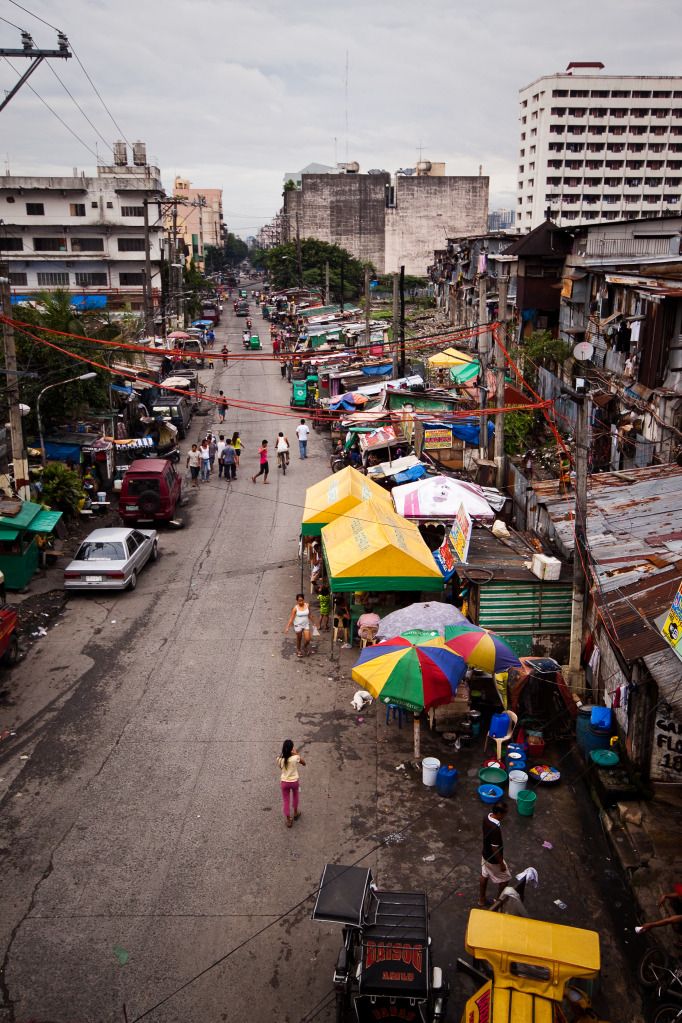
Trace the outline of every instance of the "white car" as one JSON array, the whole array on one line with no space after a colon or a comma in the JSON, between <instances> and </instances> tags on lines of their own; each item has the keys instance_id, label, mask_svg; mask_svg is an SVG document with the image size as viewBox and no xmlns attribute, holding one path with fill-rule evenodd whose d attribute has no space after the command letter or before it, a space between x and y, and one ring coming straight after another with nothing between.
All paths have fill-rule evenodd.
<instances>
[{"instance_id":1,"label":"white car","mask_svg":"<svg viewBox=\"0 0 682 1023\"><path fill-rule=\"evenodd\" d=\"M64 570L64 588L68 590L75 589L99 589L135 590L139 572L148 561L156 561L158 557L158 535L156 530L119 527L96 529L83 541L74 558Z\"/></svg>"}]
</instances>

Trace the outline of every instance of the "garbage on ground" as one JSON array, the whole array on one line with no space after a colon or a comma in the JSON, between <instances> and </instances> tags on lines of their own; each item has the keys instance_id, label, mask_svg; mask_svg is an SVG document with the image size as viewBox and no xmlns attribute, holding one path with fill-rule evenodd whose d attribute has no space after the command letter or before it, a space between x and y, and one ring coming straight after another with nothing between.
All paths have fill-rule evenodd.
<instances>
[{"instance_id":1,"label":"garbage on ground","mask_svg":"<svg viewBox=\"0 0 682 1023\"><path fill-rule=\"evenodd\" d=\"M400 764L395 767L395 769L396 771L405 770L405 764L403 763Z\"/></svg>"},{"instance_id":2,"label":"garbage on ground","mask_svg":"<svg viewBox=\"0 0 682 1023\"><path fill-rule=\"evenodd\" d=\"M567 904L562 901L563 900L557 899L553 901L555 902L554 903L559 909L563 910L567 909Z\"/></svg>"},{"instance_id":3,"label":"garbage on ground","mask_svg":"<svg viewBox=\"0 0 682 1023\"><path fill-rule=\"evenodd\" d=\"M435 857L434 853L429 855L425 856L422 858L424 863L425 862L431 862L435 861Z\"/></svg>"},{"instance_id":4,"label":"garbage on ground","mask_svg":"<svg viewBox=\"0 0 682 1023\"><path fill-rule=\"evenodd\" d=\"M129 953L123 948L115 944L113 951L115 956L118 961L119 965L123 966L127 964L129 960Z\"/></svg>"},{"instance_id":5,"label":"garbage on ground","mask_svg":"<svg viewBox=\"0 0 682 1023\"><path fill-rule=\"evenodd\" d=\"M47 636L48 632L44 627L40 626L37 630L31 633L32 638L41 638Z\"/></svg>"},{"instance_id":6,"label":"garbage on ground","mask_svg":"<svg viewBox=\"0 0 682 1023\"><path fill-rule=\"evenodd\" d=\"M545 840L542 844L543 848L550 850L554 849L553 848L553 844L549 841Z\"/></svg>"}]
</instances>

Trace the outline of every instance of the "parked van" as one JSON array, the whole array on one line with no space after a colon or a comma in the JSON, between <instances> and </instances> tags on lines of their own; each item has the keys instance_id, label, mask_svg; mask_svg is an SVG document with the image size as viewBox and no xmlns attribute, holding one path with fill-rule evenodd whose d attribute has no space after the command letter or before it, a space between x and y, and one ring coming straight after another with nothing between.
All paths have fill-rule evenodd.
<instances>
[{"instance_id":1,"label":"parked van","mask_svg":"<svg viewBox=\"0 0 682 1023\"><path fill-rule=\"evenodd\" d=\"M195 360L198 366L203 367L205 362L204 357L204 346L201 340L197 337L191 337L184 339L179 339L177 343L179 348L186 355L192 356Z\"/></svg>"},{"instance_id":2,"label":"parked van","mask_svg":"<svg viewBox=\"0 0 682 1023\"><path fill-rule=\"evenodd\" d=\"M119 502L119 513L125 525L132 525L142 522L168 522L174 518L181 498L181 479L174 466L168 459L137 459L131 463L123 477Z\"/></svg>"},{"instance_id":3,"label":"parked van","mask_svg":"<svg viewBox=\"0 0 682 1023\"><path fill-rule=\"evenodd\" d=\"M168 394L155 400L150 410L152 416L168 420L177 428L179 439L185 439L192 416L192 404L189 398L175 394Z\"/></svg>"}]
</instances>

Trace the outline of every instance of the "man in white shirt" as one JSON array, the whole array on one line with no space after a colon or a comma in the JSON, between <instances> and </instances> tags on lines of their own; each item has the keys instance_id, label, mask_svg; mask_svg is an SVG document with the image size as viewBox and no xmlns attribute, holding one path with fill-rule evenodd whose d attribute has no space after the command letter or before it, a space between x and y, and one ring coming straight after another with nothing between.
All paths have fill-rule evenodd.
<instances>
[{"instance_id":1,"label":"man in white shirt","mask_svg":"<svg viewBox=\"0 0 682 1023\"><path fill-rule=\"evenodd\" d=\"M296 429L296 433L299 444L299 454L301 459L307 459L307 442L310 431L304 419L302 419Z\"/></svg>"},{"instance_id":2,"label":"man in white shirt","mask_svg":"<svg viewBox=\"0 0 682 1023\"><path fill-rule=\"evenodd\" d=\"M219 478L222 478L224 467L222 457L223 452L226 446L226 442L223 434L220 434L217 444L216 457L217 457L218 465Z\"/></svg>"}]
</instances>

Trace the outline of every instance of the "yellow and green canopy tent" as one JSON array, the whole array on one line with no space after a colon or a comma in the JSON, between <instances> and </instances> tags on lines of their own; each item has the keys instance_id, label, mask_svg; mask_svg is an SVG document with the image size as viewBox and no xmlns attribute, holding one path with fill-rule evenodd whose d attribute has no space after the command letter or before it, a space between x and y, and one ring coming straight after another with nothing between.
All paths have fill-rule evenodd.
<instances>
[{"instance_id":1,"label":"yellow and green canopy tent","mask_svg":"<svg viewBox=\"0 0 682 1023\"><path fill-rule=\"evenodd\" d=\"M474 355L457 350L453 348L448 348L435 354L428 359L429 366L436 368L442 367L447 368L460 363L469 363L477 361Z\"/></svg>"},{"instance_id":2,"label":"yellow and green canopy tent","mask_svg":"<svg viewBox=\"0 0 682 1023\"><path fill-rule=\"evenodd\" d=\"M373 481L354 468L349 466L333 474L307 489L301 528L302 534L308 536L319 536L323 527L365 502L373 500L395 514L389 493Z\"/></svg>"},{"instance_id":3,"label":"yellow and green canopy tent","mask_svg":"<svg viewBox=\"0 0 682 1023\"><path fill-rule=\"evenodd\" d=\"M375 591L442 591L444 581L431 552L419 533L418 527L374 500L365 502L323 528L321 533L323 552L332 592Z\"/></svg>"}]
</instances>

